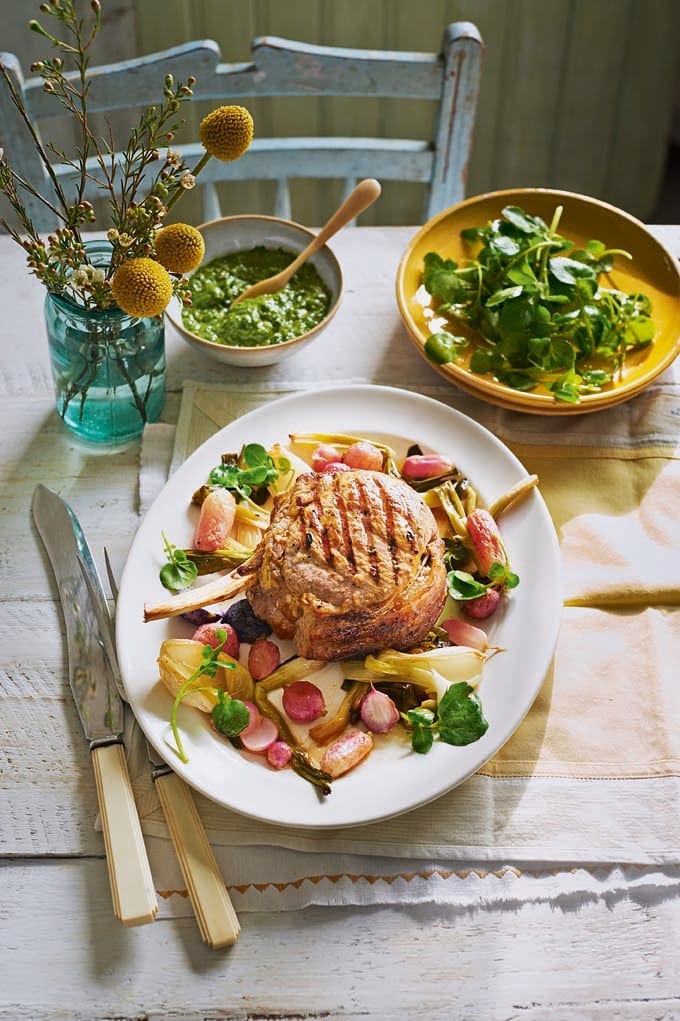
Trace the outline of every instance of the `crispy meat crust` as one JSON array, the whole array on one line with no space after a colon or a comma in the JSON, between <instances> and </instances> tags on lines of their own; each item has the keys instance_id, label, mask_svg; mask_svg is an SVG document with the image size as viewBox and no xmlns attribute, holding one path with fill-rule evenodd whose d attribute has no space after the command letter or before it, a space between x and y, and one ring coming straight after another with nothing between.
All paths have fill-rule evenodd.
<instances>
[{"instance_id":1,"label":"crispy meat crust","mask_svg":"<svg viewBox=\"0 0 680 1021\"><path fill-rule=\"evenodd\" d=\"M290 490L277 497L268 528L249 567L256 579L246 594L255 612L269 623L279 637L294 640L298 654L312 659L337 660L360 657L387 647L405 649L419 642L435 623L446 600L444 549L433 514L416 492L404 482L386 474L359 470L335 474L311 473L300 476Z\"/></svg>"}]
</instances>

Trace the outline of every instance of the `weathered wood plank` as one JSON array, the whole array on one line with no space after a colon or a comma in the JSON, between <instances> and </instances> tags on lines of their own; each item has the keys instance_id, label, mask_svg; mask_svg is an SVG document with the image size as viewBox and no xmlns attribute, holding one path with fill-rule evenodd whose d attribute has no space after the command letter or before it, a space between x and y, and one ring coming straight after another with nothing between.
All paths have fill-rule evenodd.
<instances>
[{"instance_id":1,"label":"weathered wood plank","mask_svg":"<svg viewBox=\"0 0 680 1021\"><path fill-rule=\"evenodd\" d=\"M84 451L64 435L57 443L41 315L42 288L29 281L19 250L6 238L0 240L0 274L15 305L1 323L6 366L0 380L0 416L3 528L1 537L0 692L0 840L3 855L0 925L4 961L0 1021L104 1021L111 1018L180 1021L285 1018L402 1021L416 1017L440 1021L453 1016L511 1021L672 1021L680 1015L680 990L676 964L678 901L652 889L627 897L459 909L429 905L407 908L332 908L242 917L243 931L235 948L215 954L199 941L194 918L170 919L129 931L113 922L101 837L93 830L96 802L88 755L67 691L62 628L46 561L26 519L35 481L62 488L81 516L101 566L101 545L108 544L119 567L135 520L136 447L112 458ZM335 243L346 273L346 319L303 356L257 374L257 383L308 383L363 378L399 386L440 381L408 345L393 301L394 271L413 229L359 230L340 234ZM221 369L170 335L168 343L171 384L176 389L185 378L254 383L248 370ZM347 324L362 337L355 362L347 364ZM654 229L676 256L680 250L678 228ZM369 303L360 298L368 271L375 290ZM77 861L49 858L59 853L77 856ZM173 394L168 417L177 413Z\"/></svg>"},{"instance_id":2,"label":"weathered wood plank","mask_svg":"<svg viewBox=\"0 0 680 1021\"><path fill-rule=\"evenodd\" d=\"M634 2L627 24L627 37L615 108L610 113L616 125L616 134L609 147L609 162L604 186L609 201L644 219L652 208L662 179L668 149L659 140L669 140L675 101L672 84L678 65L678 8L674 0L651 0L647 3Z\"/></svg>"},{"instance_id":3,"label":"weathered wood plank","mask_svg":"<svg viewBox=\"0 0 680 1021\"><path fill-rule=\"evenodd\" d=\"M495 149L493 156L496 178L504 188L515 186L523 179L529 186L549 180L552 172L550 143L555 129L555 112L559 106L560 94L566 86L561 73L561 60L568 37L566 29L569 23L571 0L555 0L550 4L537 5L531 0L519 0L514 7L508 28L503 59L505 85L499 97L499 111ZM559 46L545 45L551 37L560 40ZM529 164L526 156L530 151L533 155Z\"/></svg>"},{"instance_id":4,"label":"weathered wood plank","mask_svg":"<svg viewBox=\"0 0 680 1021\"><path fill-rule=\"evenodd\" d=\"M113 921L103 860L33 864L18 862L3 866L3 896L0 914L4 975L0 1006L0 1021L87 1021L156 1019L202 1021L288 1018L393 1021L440 1021L453 1016L505 1021L672 1021L680 1009L674 941L677 903L658 899L583 902L561 906L529 903L513 910L438 908L428 905L408 909L311 909L296 913L243 915L241 938L229 951L213 952L199 941L193 918L167 919L136 929L125 929ZM36 962L40 962L41 981L36 981Z\"/></svg>"}]
</instances>

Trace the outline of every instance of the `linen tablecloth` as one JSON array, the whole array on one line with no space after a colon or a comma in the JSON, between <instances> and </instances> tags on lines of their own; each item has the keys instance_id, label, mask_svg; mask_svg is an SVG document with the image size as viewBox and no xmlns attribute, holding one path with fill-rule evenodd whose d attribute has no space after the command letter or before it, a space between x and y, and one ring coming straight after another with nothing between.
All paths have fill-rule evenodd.
<instances>
[{"instance_id":1,"label":"linen tablecloth","mask_svg":"<svg viewBox=\"0 0 680 1021\"><path fill-rule=\"evenodd\" d=\"M424 392L479 421L505 442L530 472L535 472L558 534L563 561L565 594L561 630L552 667L526 720L493 759L462 785L436 801L397 818L370 825L331 831L304 831L257 823L194 795L237 911L301 907L315 903L378 903L427 901L462 904L606 895L680 885L680 702L676 660L680 648L680 547L676 518L680 500L680 387L672 381L657 383L632 401L604 412L570 418L532 417L489 406L442 384ZM202 441L240 415L291 390L185 384L178 426L147 426L142 451L140 510L142 514L168 476ZM127 736L131 773L163 912L182 913L190 910L136 729Z\"/></svg>"}]
</instances>

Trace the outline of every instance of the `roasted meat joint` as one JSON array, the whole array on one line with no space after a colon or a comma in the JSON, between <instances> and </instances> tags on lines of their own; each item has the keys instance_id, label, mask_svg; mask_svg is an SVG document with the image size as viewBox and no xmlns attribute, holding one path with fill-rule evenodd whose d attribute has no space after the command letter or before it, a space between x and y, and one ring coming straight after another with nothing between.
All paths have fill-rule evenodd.
<instances>
[{"instance_id":1,"label":"roasted meat joint","mask_svg":"<svg viewBox=\"0 0 680 1021\"><path fill-rule=\"evenodd\" d=\"M405 457L384 444L345 434L290 433L290 447L245 444L239 453L226 453L191 497L200 510L191 548L178 549L162 534L167 561L158 578L174 595L143 608L145 621L180 615L195 629L191 638L165 638L158 659L160 679L174 697L170 720L177 755L188 763L176 716L182 701L211 715L211 728L250 753L263 754L272 770L290 768L327 795L332 781L351 771L395 729L420 757L440 743L461 747L481 739L489 727L477 691L486 659L493 653L485 630L470 622L488 619L519 583L494 517L532 490L537 476L527 476L485 509L473 485L448 456L410 444ZM219 574L204 583L199 574Z\"/></svg>"},{"instance_id":2,"label":"roasted meat joint","mask_svg":"<svg viewBox=\"0 0 680 1021\"><path fill-rule=\"evenodd\" d=\"M406 649L418 643L434 625L446 601L446 571L443 558L444 548L434 516L419 494L402 480L381 472L358 470L339 473L309 473L299 476L292 488L276 497L269 525L251 561L242 569L252 580L246 594L256 614L268 622L278 637L293 640L299 656L323 660L340 660L362 657L385 648Z\"/></svg>"}]
</instances>

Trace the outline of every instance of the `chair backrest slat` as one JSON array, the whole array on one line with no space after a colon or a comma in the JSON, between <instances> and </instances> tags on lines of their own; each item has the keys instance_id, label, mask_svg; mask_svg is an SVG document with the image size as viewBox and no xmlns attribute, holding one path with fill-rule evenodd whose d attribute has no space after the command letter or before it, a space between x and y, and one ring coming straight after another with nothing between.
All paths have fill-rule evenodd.
<instances>
[{"instance_id":1,"label":"chair backrest slat","mask_svg":"<svg viewBox=\"0 0 680 1021\"><path fill-rule=\"evenodd\" d=\"M231 164L210 160L197 182L205 189L205 210L217 212L216 184L220 180L276 180L276 210L291 209L287 181L293 178L334 178L349 182L368 176L381 179L423 182L430 184L425 217L463 198L478 94L483 45L475 25L463 21L446 27L440 54L346 49L306 44L271 36L258 37L253 43L251 63L222 64L219 46L210 40L189 43L141 58L89 69L88 110L94 113L155 104L165 76L171 73L177 83L195 75L194 99L236 101L253 97L298 96L358 96L439 101L435 130L422 139L304 138L257 138L243 157ZM11 166L42 191L51 184L13 107L4 83L0 81L0 138L11 139ZM63 112L36 77L23 81L17 59L6 53L0 57L12 71L32 122L37 126ZM53 229L56 220L48 209L34 206L38 230ZM74 187L73 170L67 166L57 166L55 172L67 191ZM188 157L189 167L203 154L199 145L179 147ZM88 181L87 198L98 197L97 185Z\"/></svg>"}]
</instances>

